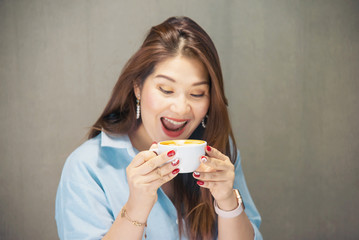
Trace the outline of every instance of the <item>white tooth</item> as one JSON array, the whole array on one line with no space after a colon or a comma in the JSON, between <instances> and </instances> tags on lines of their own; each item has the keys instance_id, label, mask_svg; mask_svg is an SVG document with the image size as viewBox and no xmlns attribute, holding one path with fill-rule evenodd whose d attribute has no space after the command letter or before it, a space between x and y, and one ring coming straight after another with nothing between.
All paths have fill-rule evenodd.
<instances>
[{"instance_id":1,"label":"white tooth","mask_svg":"<svg viewBox=\"0 0 359 240\"><path fill-rule=\"evenodd\" d=\"M175 121L167 118L165 118L165 120L175 125L184 125L182 124L186 123L186 121L178 122Z\"/></svg>"}]
</instances>

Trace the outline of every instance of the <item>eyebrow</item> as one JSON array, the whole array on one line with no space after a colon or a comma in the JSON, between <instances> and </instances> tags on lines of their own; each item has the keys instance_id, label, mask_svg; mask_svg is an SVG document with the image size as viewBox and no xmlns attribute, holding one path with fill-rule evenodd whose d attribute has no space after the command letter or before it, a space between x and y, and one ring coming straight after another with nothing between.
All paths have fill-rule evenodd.
<instances>
[{"instance_id":1,"label":"eyebrow","mask_svg":"<svg viewBox=\"0 0 359 240\"><path fill-rule=\"evenodd\" d=\"M160 75L156 75L155 78L163 78L168 80L172 82L176 82L176 80L168 76L159 74ZM192 85L195 86L202 85L204 84L209 85L209 82L207 81L200 81L202 82L197 82Z\"/></svg>"}]
</instances>

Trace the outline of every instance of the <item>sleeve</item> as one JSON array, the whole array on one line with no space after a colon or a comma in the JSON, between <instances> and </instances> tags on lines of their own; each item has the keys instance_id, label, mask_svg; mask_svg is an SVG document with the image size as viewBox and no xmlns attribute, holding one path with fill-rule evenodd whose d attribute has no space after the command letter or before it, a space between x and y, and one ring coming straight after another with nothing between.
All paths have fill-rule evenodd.
<instances>
[{"instance_id":1,"label":"sleeve","mask_svg":"<svg viewBox=\"0 0 359 240\"><path fill-rule=\"evenodd\" d=\"M58 231L59 238L62 240L89 239L102 239L114 221L114 217L108 203L105 192L104 192L100 182L88 166L84 162L80 162L70 156L65 165L58 188L56 198L56 210L55 215Z\"/></svg>"},{"instance_id":2,"label":"sleeve","mask_svg":"<svg viewBox=\"0 0 359 240\"><path fill-rule=\"evenodd\" d=\"M245 206L245 211L253 227L255 235L254 239L257 240L261 240L263 239L261 234L259 230L261 222L261 217L252 199L247 186L246 183L242 168L240 154L238 149L238 154L237 159L235 165L235 173L234 188L238 189L240 191L243 202Z\"/></svg>"}]
</instances>

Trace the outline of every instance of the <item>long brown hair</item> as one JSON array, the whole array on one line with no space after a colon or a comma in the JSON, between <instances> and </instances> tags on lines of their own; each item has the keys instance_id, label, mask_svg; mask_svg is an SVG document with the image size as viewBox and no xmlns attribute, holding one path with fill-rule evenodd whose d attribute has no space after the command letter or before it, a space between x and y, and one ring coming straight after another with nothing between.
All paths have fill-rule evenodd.
<instances>
[{"instance_id":1,"label":"long brown hair","mask_svg":"<svg viewBox=\"0 0 359 240\"><path fill-rule=\"evenodd\" d=\"M102 114L92 127L89 133L89 139L97 136L101 130L114 134L127 134L136 130L141 123L136 117L135 107L136 100L133 87L136 85L141 87L146 79L154 70L157 64L169 58L181 55L197 59L202 62L208 72L210 87L210 103L208 111L208 116L205 130L200 125L194 133L195 137L204 139L209 144L229 156L234 164L237 154L236 145L229 119L227 108L228 104L224 93L223 78L219 58L215 46L206 32L196 23L188 17L171 17L159 25L152 27L139 50L132 56L124 67L120 76L114 88L109 101ZM199 187L193 177L189 174L180 174L174 180L174 204L177 210L180 235L186 229L187 234L190 239L211 239L215 237L217 231L216 224L216 216L213 209L213 198L208 190ZM181 222L184 218L185 228Z\"/></svg>"}]
</instances>

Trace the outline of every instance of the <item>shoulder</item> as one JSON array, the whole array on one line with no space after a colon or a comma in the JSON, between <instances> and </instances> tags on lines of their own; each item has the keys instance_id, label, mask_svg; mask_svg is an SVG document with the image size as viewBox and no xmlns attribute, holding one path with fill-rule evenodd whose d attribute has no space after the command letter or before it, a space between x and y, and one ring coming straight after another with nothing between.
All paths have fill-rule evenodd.
<instances>
[{"instance_id":1,"label":"shoulder","mask_svg":"<svg viewBox=\"0 0 359 240\"><path fill-rule=\"evenodd\" d=\"M67 162L71 162L78 163L82 161L87 161L96 158L99 154L101 147L101 139L100 135L99 135L94 138L87 140L70 154L67 160Z\"/></svg>"},{"instance_id":2,"label":"shoulder","mask_svg":"<svg viewBox=\"0 0 359 240\"><path fill-rule=\"evenodd\" d=\"M73 180L79 178L88 172L90 168L93 168L99 160L101 145L100 139L100 135L96 137L91 139L90 139L85 142L71 153L66 160L62 173L62 180Z\"/></svg>"},{"instance_id":3,"label":"shoulder","mask_svg":"<svg viewBox=\"0 0 359 240\"><path fill-rule=\"evenodd\" d=\"M63 180L72 180L79 181L94 177L102 173L108 169L117 168L115 169L126 167L135 155L135 153L131 143L127 135L109 136L102 132L97 136L85 142L69 155L64 166L62 176Z\"/></svg>"}]
</instances>

